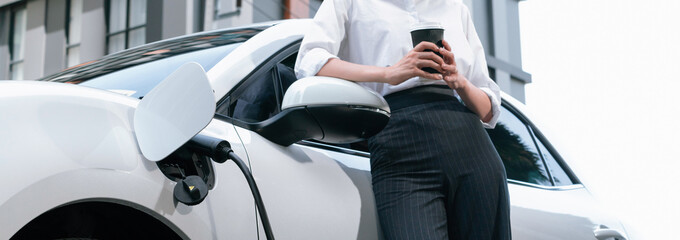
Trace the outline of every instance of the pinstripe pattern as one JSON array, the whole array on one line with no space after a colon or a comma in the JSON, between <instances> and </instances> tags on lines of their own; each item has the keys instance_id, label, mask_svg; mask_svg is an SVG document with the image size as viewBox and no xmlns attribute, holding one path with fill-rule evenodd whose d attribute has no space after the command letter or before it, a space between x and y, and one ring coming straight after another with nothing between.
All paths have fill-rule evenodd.
<instances>
[{"instance_id":1,"label":"pinstripe pattern","mask_svg":"<svg viewBox=\"0 0 680 240\"><path fill-rule=\"evenodd\" d=\"M392 114L388 124L383 131L369 140L374 192L381 225L386 239L510 239L510 222L505 169L488 136L476 115L471 112L452 96L447 100L438 100L414 105L392 110Z\"/></svg>"}]
</instances>

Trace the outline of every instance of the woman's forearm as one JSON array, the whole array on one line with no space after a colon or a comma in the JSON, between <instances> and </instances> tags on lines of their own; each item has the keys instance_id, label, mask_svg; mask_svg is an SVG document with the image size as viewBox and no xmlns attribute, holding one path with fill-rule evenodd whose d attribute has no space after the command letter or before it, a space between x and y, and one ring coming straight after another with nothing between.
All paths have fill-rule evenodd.
<instances>
[{"instance_id":1,"label":"woman's forearm","mask_svg":"<svg viewBox=\"0 0 680 240\"><path fill-rule=\"evenodd\" d=\"M488 122L492 119L493 115L492 109L491 102L487 94L483 91L472 84L468 83L466 87L461 90L457 90L457 92L461 98L468 108L478 115L483 122Z\"/></svg>"},{"instance_id":2,"label":"woman's forearm","mask_svg":"<svg viewBox=\"0 0 680 240\"><path fill-rule=\"evenodd\" d=\"M352 81L359 82L386 82L385 69L384 67L370 66L357 64L341 60L336 58L332 58L321 68L317 74L317 76L323 76L340 78Z\"/></svg>"},{"instance_id":3,"label":"woman's forearm","mask_svg":"<svg viewBox=\"0 0 680 240\"><path fill-rule=\"evenodd\" d=\"M375 82L390 83L390 76L388 76L389 69L386 67L382 67L363 65L353 63L334 58L328 61L318 72L316 76L324 76L340 78L357 82ZM493 116L490 99L485 92L466 81L468 85L462 89L457 89L457 91L468 108L478 115L483 122L487 122L491 120Z\"/></svg>"},{"instance_id":4,"label":"woman's forearm","mask_svg":"<svg viewBox=\"0 0 680 240\"><path fill-rule=\"evenodd\" d=\"M357 82L378 82L396 85L414 76L430 77L432 79L442 79L442 75L426 73L419 69L417 63L423 64L423 63L441 70L441 67L434 61L428 59L419 62L407 60L410 56L413 59L418 59L418 56L409 55L399 62L397 65L389 67L380 67L356 64L335 58L329 59L325 65L318 71L317 76L323 76L339 78ZM493 115L490 99L485 92L473 85L465 79L463 82L468 84L462 84L463 88L454 87L467 107L479 116L483 122L488 122L492 119Z\"/></svg>"},{"instance_id":5,"label":"woman's forearm","mask_svg":"<svg viewBox=\"0 0 680 240\"><path fill-rule=\"evenodd\" d=\"M397 85L413 77L422 77L432 79L442 79L442 74L437 74L425 72L420 68L428 67L433 68L438 71L442 72L441 66L444 62L442 58L434 53L440 50L434 43L424 41L418 44L401 59L396 63L387 67L383 67L363 65L352 63L335 58L329 59L316 75L340 78L352 81L361 82L376 82L387 83L393 85ZM432 50L430 53L424 50Z\"/></svg>"}]
</instances>

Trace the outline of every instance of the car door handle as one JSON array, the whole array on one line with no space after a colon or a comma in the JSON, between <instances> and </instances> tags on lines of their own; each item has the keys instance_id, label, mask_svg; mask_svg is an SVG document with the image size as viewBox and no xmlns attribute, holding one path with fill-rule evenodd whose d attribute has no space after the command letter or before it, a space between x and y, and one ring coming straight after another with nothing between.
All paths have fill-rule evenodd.
<instances>
[{"instance_id":1,"label":"car door handle","mask_svg":"<svg viewBox=\"0 0 680 240\"><path fill-rule=\"evenodd\" d=\"M594 230L594 234L596 238L596 239L600 240L613 239L611 238L618 240L626 240L626 238L618 231L614 229L601 228L597 228L599 229Z\"/></svg>"}]
</instances>

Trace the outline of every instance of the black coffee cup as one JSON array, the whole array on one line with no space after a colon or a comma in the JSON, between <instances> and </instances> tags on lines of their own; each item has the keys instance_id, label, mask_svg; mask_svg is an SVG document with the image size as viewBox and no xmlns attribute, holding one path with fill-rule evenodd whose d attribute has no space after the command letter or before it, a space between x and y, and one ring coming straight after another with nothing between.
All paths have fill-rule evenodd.
<instances>
[{"instance_id":1,"label":"black coffee cup","mask_svg":"<svg viewBox=\"0 0 680 240\"><path fill-rule=\"evenodd\" d=\"M442 26L438 23L434 22L426 22L414 25L411 29L411 33L412 41L414 47L423 41L435 43L439 48L444 47L442 42L444 30ZM438 71L432 68L426 67L421 70L431 73L439 73ZM433 52L433 50L427 49L425 51ZM438 56L442 57L442 54L436 53Z\"/></svg>"}]
</instances>

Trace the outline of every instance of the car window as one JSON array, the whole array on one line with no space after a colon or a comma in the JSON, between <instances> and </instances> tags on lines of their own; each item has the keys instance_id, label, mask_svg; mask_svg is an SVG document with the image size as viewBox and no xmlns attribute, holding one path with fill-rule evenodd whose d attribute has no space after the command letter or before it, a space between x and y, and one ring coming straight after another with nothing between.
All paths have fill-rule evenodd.
<instances>
[{"instance_id":1,"label":"car window","mask_svg":"<svg viewBox=\"0 0 680 240\"><path fill-rule=\"evenodd\" d=\"M218 114L229 117L247 123L255 123L263 121L275 115L280 112L284 93L293 82L297 80L293 68L296 57L296 52L285 52L284 52L273 58L269 64L265 64L259 69L241 85L228 95L228 100L221 102L217 110ZM291 49L298 49L300 45L295 45Z\"/></svg>"},{"instance_id":2,"label":"car window","mask_svg":"<svg viewBox=\"0 0 680 240\"><path fill-rule=\"evenodd\" d=\"M79 85L103 89L116 92L137 98L143 97L159 83L185 63L190 62L197 62L208 72L212 67L241 43L233 44L200 50L182 54L134 66L97 77L81 83Z\"/></svg>"},{"instance_id":3,"label":"car window","mask_svg":"<svg viewBox=\"0 0 680 240\"><path fill-rule=\"evenodd\" d=\"M560 165L553 155L552 155L541 141L537 139L537 144L542 157L544 161L548 168L550 175L551 176L555 186L559 186L572 185L573 183L568 175Z\"/></svg>"},{"instance_id":4,"label":"car window","mask_svg":"<svg viewBox=\"0 0 680 240\"><path fill-rule=\"evenodd\" d=\"M105 56L99 59L84 63L44 77L37 80L77 84L111 91L137 98L141 98L154 87L180 66L188 62L197 62L207 71L242 43L254 36L269 26L251 28L237 28L194 34L156 42L129 49Z\"/></svg>"},{"instance_id":5,"label":"car window","mask_svg":"<svg viewBox=\"0 0 680 240\"><path fill-rule=\"evenodd\" d=\"M278 105L275 90L275 71L270 69L259 74L253 77L246 83L240 86L238 91L233 94L229 105L228 116L245 122L252 123L263 121L278 113ZM218 111L223 109L221 107Z\"/></svg>"},{"instance_id":6,"label":"car window","mask_svg":"<svg viewBox=\"0 0 680 240\"><path fill-rule=\"evenodd\" d=\"M297 81L297 77L295 75L294 70L294 66L297 56L297 51L289 56L279 63L278 63L276 67L276 71L279 77L279 84L278 84L281 94L277 97L279 97L279 102L282 102L283 96L289 87L293 82Z\"/></svg>"},{"instance_id":7,"label":"car window","mask_svg":"<svg viewBox=\"0 0 680 240\"><path fill-rule=\"evenodd\" d=\"M548 186L552 186L548 173L537 149L531 134L525 124L512 113L503 107L498 123L494 129L486 129L491 139L505 166L508 179Z\"/></svg>"}]
</instances>

